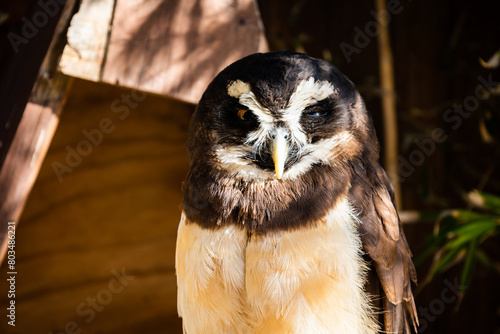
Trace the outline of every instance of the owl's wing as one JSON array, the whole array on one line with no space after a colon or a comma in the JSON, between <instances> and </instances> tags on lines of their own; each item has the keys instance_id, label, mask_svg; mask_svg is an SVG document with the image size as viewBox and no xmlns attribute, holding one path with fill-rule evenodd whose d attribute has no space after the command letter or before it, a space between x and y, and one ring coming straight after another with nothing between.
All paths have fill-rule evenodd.
<instances>
[{"instance_id":1,"label":"owl's wing","mask_svg":"<svg viewBox=\"0 0 500 334\"><path fill-rule=\"evenodd\" d=\"M416 272L412 259L412 255L401 225L394 203L394 195L392 186L385 172L379 164L370 164L359 161L351 166L352 170L351 188L349 192L349 197L357 212L360 220L359 231L363 245L363 249L372 260L382 289L380 294L384 315L385 333L411 333L409 325L409 318L411 318L415 331L418 324L418 318L411 288L410 280L416 283ZM370 282L370 284L378 284L378 282Z\"/></svg>"}]
</instances>

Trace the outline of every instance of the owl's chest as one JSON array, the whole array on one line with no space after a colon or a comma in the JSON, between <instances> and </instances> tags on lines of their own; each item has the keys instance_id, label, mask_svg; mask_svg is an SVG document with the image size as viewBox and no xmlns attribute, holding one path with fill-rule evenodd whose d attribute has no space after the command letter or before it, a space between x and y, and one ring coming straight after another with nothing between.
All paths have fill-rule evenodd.
<instances>
[{"instance_id":1,"label":"owl's chest","mask_svg":"<svg viewBox=\"0 0 500 334\"><path fill-rule=\"evenodd\" d=\"M369 305L363 291L365 265L361 257L361 246L354 219L347 203L341 203L321 221L311 227L288 231L273 231L265 235L249 236L245 230L233 225L216 230L204 229L183 219L180 226L177 245L178 307L187 333L205 332L210 333L325 333L335 332L365 333Z\"/></svg>"}]
</instances>

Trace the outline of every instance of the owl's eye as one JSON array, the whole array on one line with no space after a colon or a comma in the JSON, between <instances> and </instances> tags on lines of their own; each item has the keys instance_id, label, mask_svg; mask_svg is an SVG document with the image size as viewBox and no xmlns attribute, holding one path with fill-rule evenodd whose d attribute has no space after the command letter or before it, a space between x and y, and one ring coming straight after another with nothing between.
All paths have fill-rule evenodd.
<instances>
[{"instance_id":1,"label":"owl's eye","mask_svg":"<svg viewBox=\"0 0 500 334\"><path fill-rule=\"evenodd\" d=\"M325 116L327 113L327 111L322 109L316 108L314 109L313 109L305 111L305 115L315 117Z\"/></svg>"},{"instance_id":2,"label":"owl's eye","mask_svg":"<svg viewBox=\"0 0 500 334\"><path fill-rule=\"evenodd\" d=\"M238 109L237 116L242 120L247 120L248 116L248 114L246 119L245 117L245 113L246 115L249 111L245 109L240 109L239 111ZM251 112L250 113L251 115Z\"/></svg>"},{"instance_id":3,"label":"owl's eye","mask_svg":"<svg viewBox=\"0 0 500 334\"><path fill-rule=\"evenodd\" d=\"M231 123L235 128L240 129L247 131L253 130L254 128L258 127L259 123L257 118L255 114L250 110L242 106L238 106L237 108L231 110L226 114L230 117L229 119Z\"/></svg>"}]
</instances>

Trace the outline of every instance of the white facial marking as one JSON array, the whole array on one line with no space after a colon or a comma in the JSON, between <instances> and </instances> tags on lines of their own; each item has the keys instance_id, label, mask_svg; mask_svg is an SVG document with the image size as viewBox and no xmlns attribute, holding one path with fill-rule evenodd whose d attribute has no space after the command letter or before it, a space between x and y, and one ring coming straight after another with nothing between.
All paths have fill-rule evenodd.
<instances>
[{"instance_id":1,"label":"white facial marking","mask_svg":"<svg viewBox=\"0 0 500 334\"><path fill-rule=\"evenodd\" d=\"M237 80L230 83L227 88L228 95L229 95L235 98L239 98L242 94L249 93L251 89L250 85L240 80Z\"/></svg>"},{"instance_id":2,"label":"white facial marking","mask_svg":"<svg viewBox=\"0 0 500 334\"><path fill-rule=\"evenodd\" d=\"M302 148L300 153L301 157L300 160L285 171L282 177L282 180L293 179L309 171L313 164L319 163L330 164L337 158L340 151L339 147L351 145L356 140L352 134L347 131L343 131L333 137L321 140L313 144L307 144ZM245 157L248 153L247 149L243 147L236 147L218 146L215 152L218 158L225 166L228 172L234 176L239 177L245 180L261 180L276 179L275 173L270 171L264 171L258 167L249 164Z\"/></svg>"},{"instance_id":3,"label":"white facial marking","mask_svg":"<svg viewBox=\"0 0 500 334\"><path fill-rule=\"evenodd\" d=\"M307 136L299 123L305 108L325 99L334 92L334 87L329 81L315 81L314 76L300 82L288 101L286 108L282 109L281 118L277 120L268 108L261 105L257 100L249 84L239 80L232 81L227 87L227 94L238 99L240 104L246 107L255 114L260 124L258 129L249 133L245 142L246 146L240 147L218 147L215 152L219 159L233 175L248 179L267 179L276 177L275 173L265 171L249 163L246 157L250 153L258 154L267 140L273 137L273 133L277 131L276 122L280 121L284 122L289 133L289 146L299 147L299 155L306 155L284 173L282 179L288 179L293 178L306 172L315 163L328 161L331 157L331 152L333 148L348 139L343 133L334 137L322 140L313 145L307 142Z\"/></svg>"},{"instance_id":4,"label":"white facial marking","mask_svg":"<svg viewBox=\"0 0 500 334\"><path fill-rule=\"evenodd\" d=\"M248 154L249 149L244 147L229 147L220 145L215 149L215 153L219 161L224 165L226 170L232 175L236 177L240 177L245 180L258 180L275 179L275 173L270 171L264 171L260 168L249 163L248 159L245 158Z\"/></svg>"},{"instance_id":5,"label":"white facial marking","mask_svg":"<svg viewBox=\"0 0 500 334\"><path fill-rule=\"evenodd\" d=\"M250 85L240 80L237 80L230 83L227 88L228 95L238 99L240 104L244 105L250 110L258 117L261 124L265 127L272 124L274 120L269 110L261 105L257 100L254 94L251 90Z\"/></svg>"},{"instance_id":6,"label":"white facial marking","mask_svg":"<svg viewBox=\"0 0 500 334\"><path fill-rule=\"evenodd\" d=\"M302 149L301 159L290 167L283 175L283 179L293 179L305 173L316 163L321 163L328 164L334 161L340 151L337 147L347 146L356 141L353 135L347 131L343 131L329 138L320 140L314 144L306 144Z\"/></svg>"},{"instance_id":7,"label":"white facial marking","mask_svg":"<svg viewBox=\"0 0 500 334\"><path fill-rule=\"evenodd\" d=\"M295 91L291 96L288 103L288 107L283 112L283 119L290 129L293 137L297 142L303 145L306 144L306 135L304 134L300 125L300 121L304 109L326 98L334 92L334 87L329 81L316 81L311 76L308 80L304 80L300 82Z\"/></svg>"}]
</instances>

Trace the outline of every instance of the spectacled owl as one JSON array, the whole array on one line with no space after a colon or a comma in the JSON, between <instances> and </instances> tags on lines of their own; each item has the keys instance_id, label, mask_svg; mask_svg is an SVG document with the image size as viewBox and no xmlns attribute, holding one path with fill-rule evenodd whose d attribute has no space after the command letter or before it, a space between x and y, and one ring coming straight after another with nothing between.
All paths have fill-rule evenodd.
<instances>
[{"instance_id":1,"label":"spectacled owl","mask_svg":"<svg viewBox=\"0 0 500 334\"><path fill-rule=\"evenodd\" d=\"M385 172L379 164L379 146L371 119L359 94L350 80L329 63L299 53L281 51L247 56L224 69L209 85L202 97L193 116L188 139L189 171L184 186L184 195L176 249L176 267L178 291L178 310L185 334L234 333L410 333L410 321L415 327L418 321L410 281L416 282L416 273L395 206L392 187Z\"/></svg>"}]
</instances>

